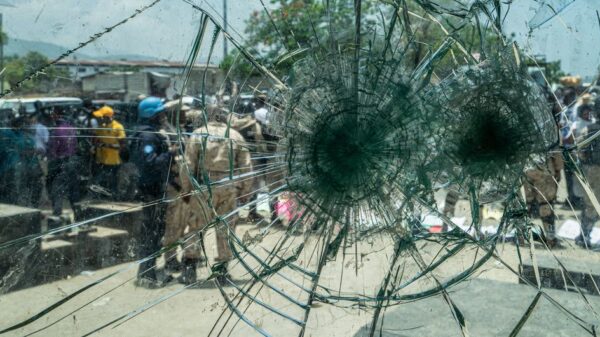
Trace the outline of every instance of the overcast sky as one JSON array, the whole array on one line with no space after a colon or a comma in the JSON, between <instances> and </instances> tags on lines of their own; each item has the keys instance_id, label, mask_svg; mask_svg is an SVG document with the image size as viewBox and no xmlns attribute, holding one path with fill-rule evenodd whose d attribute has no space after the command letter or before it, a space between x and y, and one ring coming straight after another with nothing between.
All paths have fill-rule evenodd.
<instances>
[{"instance_id":1,"label":"overcast sky","mask_svg":"<svg viewBox=\"0 0 600 337\"><path fill-rule=\"evenodd\" d=\"M14 8L0 7L4 15L4 30L12 37L29 40L45 41L72 48L103 28L121 20L152 0L1 0L13 4ZM535 54L545 54L549 60L561 60L564 68L567 72L590 75L595 72L600 62L600 24L595 12L600 9L600 0L577 0L562 13L529 35L527 23L533 16L539 5L535 0L518 0L511 10L505 25L507 32L515 32L518 42ZM101 38L98 42L81 52L92 54L140 54L184 62L198 27L199 13L181 0L164 0L155 7ZM245 20L253 10L261 10L260 0L229 0L229 20L232 30L243 33ZM222 12L222 0L191 0L206 9L215 8L219 16ZM567 2L564 0L545 0L557 2ZM219 44L218 49L220 58L222 48Z\"/></svg>"},{"instance_id":2,"label":"overcast sky","mask_svg":"<svg viewBox=\"0 0 600 337\"><path fill-rule=\"evenodd\" d=\"M15 8L0 7L0 11L4 12L4 28L9 36L22 39L45 41L72 48L107 26L112 25L130 15L137 9L153 1L149 0L1 0L5 3L11 2ZM199 26L200 13L185 2L178 0L163 0L157 5L101 38L94 44L80 51L87 54L138 54L179 61L185 60ZM235 31L243 33L245 20L251 12L262 8L259 0L229 0L229 22L235 36ZM222 14L222 0L191 0L196 4L212 11L211 7L217 10L216 16ZM220 59L222 47L218 49Z\"/></svg>"},{"instance_id":3,"label":"overcast sky","mask_svg":"<svg viewBox=\"0 0 600 337\"><path fill-rule=\"evenodd\" d=\"M557 16L539 28L533 31L530 36L527 23L534 15L539 6L536 2L528 0L516 0L505 25L507 32L516 32L516 40L533 54L544 54L549 61L561 60L562 69L571 74L580 74L584 76L591 76L596 75L600 60L600 24L596 11L600 11L600 0L577 0ZM568 0L545 0L554 3L566 3Z\"/></svg>"}]
</instances>

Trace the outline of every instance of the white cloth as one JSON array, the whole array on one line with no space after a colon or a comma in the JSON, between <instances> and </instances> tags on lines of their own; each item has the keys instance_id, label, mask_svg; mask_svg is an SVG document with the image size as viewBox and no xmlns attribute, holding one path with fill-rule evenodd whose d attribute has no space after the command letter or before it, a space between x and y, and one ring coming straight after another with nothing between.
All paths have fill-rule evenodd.
<instances>
[{"instance_id":1,"label":"white cloth","mask_svg":"<svg viewBox=\"0 0 600 337\"><path fill-rule=\"evenodd\" d=\"M584 139L588 132L588 127L594 123L594 121L590 121L582 119L583 118L578 118L575 122L571 123L569 133L569 135L572 135L575 140L575 143L580 142Z\"/></svg>"},{"instance_id":2,"label":"white cloth","mask_svg":"<svg viewBox=\"0 0 600 337\"><path fill-rule=\"evenodd\" d=\"M36 150L41 154L45 154L46 153L47 145L49 141L49 132L47 128L47 127L40 123L36 123L34 126L35 130L35 138L34 136L35 146Z\"/></svg>"},{"instance_id":3,"label":"white cloth","mask_svg":"<svg viewBox=\"0 0 600 337\"><path fill-rule=\"evenodd\" d=\"M254 116L257 121L264 125L268 125L269 123L269 111L264 107L262 107L254 111Z\"/></svg>"},{"instance_id":4,"label":"white cloth","mask_svg":"<svg viewBox=\"0 0 600 337\"><path fill-rule=\"evenodd\" d=\"M577 221L569 219L564 222L560 227L556 234L556 235L560 237L574 240L575 238L581 234L581 226Z\"/></svg>"}]
</instances>

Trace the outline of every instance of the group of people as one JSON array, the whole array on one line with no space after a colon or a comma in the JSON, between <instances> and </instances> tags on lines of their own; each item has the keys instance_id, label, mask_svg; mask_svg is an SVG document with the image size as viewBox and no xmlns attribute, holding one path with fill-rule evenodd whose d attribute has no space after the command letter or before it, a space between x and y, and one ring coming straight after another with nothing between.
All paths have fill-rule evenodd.
<instances>
[{"instance_id":1,"label":"group of people","mask_svg":"<svg viewBox=\"0 0 600 337\"><path fill-rule=\"evenodd\" d=\"M45 178L47 193L52 205L52 215L59 217L62 213L63 202L65 198L70 201L74 211L78 211L75 204L79 199L79 190L77 184L78 169L80 165L78 153L77 130L66 117L68 111L63 107L57 106L45 112L29 113L21 111L9 116L4 127L0 129L0 137L2 144L0 148L0 173L1 177L0 190L0 202L8 204L37 208L39 207L44 187Z\"/></svg>"},{"instance_id":2,"label":"group of people","mask_svg":"<svg viewBox=\"0 0 600 337\"><path fill-rule=\"evenodd\" d=\"M585 248L591 248L591 235L595 222L600 218L594 206L593 196L600 196L600 144L596 134L600 129L600 93L593 87L584 88L581 84L581 76L565 76L560 79L561 86L554 92L548 94L560 135L560 140L541 162L525 171L523 183L529 215L533 218L537 216L541 219L544 231L541 237L550 249L560 245L556 232L556 218L555 205L558 194L558 185L561 180L561 173L564 172L567 195L564 208L582 211L580 219L581 231L575 240L576 244ZM585 191L589 185L589 193Z\"/></svg>"},{"instance_id":3,"label":"group of people","mask_svg":"<svg viewBox=\"0 0 600 337\"><path fill-rule=\"evenodd\" d=\"M555 209L558 193L558 188L563 171L568 194L564 207L574 210L581 210L581 232L575 241L578 245L588 248L592 246L591 235L595 222L600 219L592 195L600 198L600 91L593 87L584 88L581 84L581 78L577 76L567 76L560 79L561 86L553 93L545 87L548 98L549 108L553 111L560 134L560 138L556 145L548 153L526 169L522 179L529 219L540 218L542 223L543 231L535 235L551 249L561 244L556 236L556 214ZM451 189L446 196L443 212L444 216L453 217L456 204L461 194ZM483 218L479 209L480 219Z\"/></svg>"},{"instance_id":4,"label":"group of people","mask_svg":"<svg viewBox=\"0 0 600 337\"><path fill-rule=\"evenodd\" d=\"M4 127L0 129L0 155L3 159L0 163L0 202L27 207L40 208L45 188L53 213L48 219L49 227L59 226L68 220L62 217L64 199L68 200L76 218L80 217L78 203L84 195L87 187L102 186L116 195L117 177L117 169L122 162L121 153L126 147L126 135L123 126L114 119L114 110L108 106L86 113L86 107L82 107L80 111L74 111L74 107L64 105L44 106L37 104L34 112L23 109L6 117ZM73 117L80 114L87 117L80 121ZM94 178L88 184L83 181L90 177ZM105 192L110 196L111 192Z\"/></svg>"},{"instance_id":5,"label":"group of people","mask_svg":"<svg viewBox=\"0 0 600 337\"><path fill-rule=\"evenodd\" d=\"M581 219L582 234L575 240L580 246L591 247L591 233L595 223L600 218L594 205L596 197L600 197L600 138L598 138L600 130L600 91L597 87L584 88L581 84L581 78L576 76L561 77L562 88L556 93L564 108L560 113L559 124L562 144L564 149L564 169L567 189L569 208L582 209Z\"/></svg>"},{"instance_id":6,"label":"group of people","mask_svg":"<svg viewBox=\"0 0 600 337\"><path fill-rule=\"evenodd\" d=\"M160 286L165 280L158 280L156 272L156 252L163 247L174 247L179 244L184 248L181 263L176 263L176 254L171 253L166 256L166 271L181 270L180 281L185 284L193 284L196 280L196 270L201 257L201 242L207 226L216 228L217 254L214 260L219 270L218 281L224 283L227 278L227 263L232 257L227 239L229 230L233 230L237 219L233 212L238 204L245 203L252 189L252 178L244 175L252 171L252 163L248 143L241 134L225 122L226 115L217 107L206 108L206 114L193 115L189 109L187 118L198 118L196 129L187 134L179 134L177 138L168 137L173 134L167 127L165 106L159 98L150 97L143 100L138 107L141 125L136 131L130 155L138 167L139 173L138 183L141 199L144 203L140 256L149 258L139 266L137 285L151 288Z\"/></svg>"},{"instance_id":7,"label":"group of people","mask_svg":"<svg viewBox=\"0 0 600 337\"><path fill-rule=\"evenodd\" d=\"M143 219L139 236L139 257L143 259L138 272L137 285L150 288L158 287L166 281L163 277L156 277L156 259L162 247L183 247L183 259L178 263L174 248L166 257L166 271L182 271L178 281L188 284L196 283L196 270L201 259L201 241L207 225L216 229L218 278L220 282L227 282L227 262L233 257L226 239L236 222L236 215L232 213L240 203L245 205L257 183L249 173L253 171L251 152L264 145L260 123L250 114L243 116L228 113L223 107L212 105L203 110L196 110L178 101L167 102L159 97L148 97L141 100L137 107L137 123L127 129L117 120L115 112L109 105L87 110L83 119L73 118L73 111L59 106L43 108L32 114L13 114L5 127L0 129L1 173L0 202L28 207L39 208L45 181L48 198L52 206L52 216L48 218L49 227L64 225L66 220L61 218L64 199L69 201L76 221L83 220L79 203L84 196L115 201L123 199L123 165L135 168L128 178L135 183L135 193L126 197L143 202ZM173 122L179 122L182 129L178 131ZM83 183L81 177L87 175L92 177Z\"/></svg>"}]
</instances>

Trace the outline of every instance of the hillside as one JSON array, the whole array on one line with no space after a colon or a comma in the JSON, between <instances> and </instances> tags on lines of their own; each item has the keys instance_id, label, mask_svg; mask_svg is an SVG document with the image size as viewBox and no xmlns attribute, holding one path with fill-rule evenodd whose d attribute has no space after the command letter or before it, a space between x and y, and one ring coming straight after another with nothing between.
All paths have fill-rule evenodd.
<instances>
[{"instance_id":1,"label":"hillside","mask_svg":"<svg viewBox=\"0 0 600 337\"><path fill-rule=\"evenodd\" d=\"M40 53L51 59L56 58L69 49L63 46L57 45L49 42L33 41L9 37L8 43L4 47L4 56L11 56L15 55L19 56L23 56L32 50ZM101 55L103 54L92 55L78 52L72 55L80 59L116 60L126 59L127 60L137 60L146 61L159 60L153 57L135 54Z\"/></svg>"}]
</instances>

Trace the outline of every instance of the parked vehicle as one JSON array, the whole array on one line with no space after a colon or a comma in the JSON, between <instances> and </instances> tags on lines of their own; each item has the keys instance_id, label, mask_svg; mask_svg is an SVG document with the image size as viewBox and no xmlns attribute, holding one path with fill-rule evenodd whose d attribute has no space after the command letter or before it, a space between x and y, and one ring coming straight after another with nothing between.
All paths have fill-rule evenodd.
<instances>
[{"instance_id":1,"label":"parked vehicle","mask_svg":"<svg viewBox=\"0 0 600 337\"><path fill-rule=\"evenodd\" d=\"M59 106L68 109L75 111L79 110L83 106L83 102L80 98L72 97L34 97L32 98L12 98L3 100L0 104L0 112L3 116L7 114L12 114L20 113L31 114L37 112L38 108L46 109Z\"/></svg>"}]
</instances>

